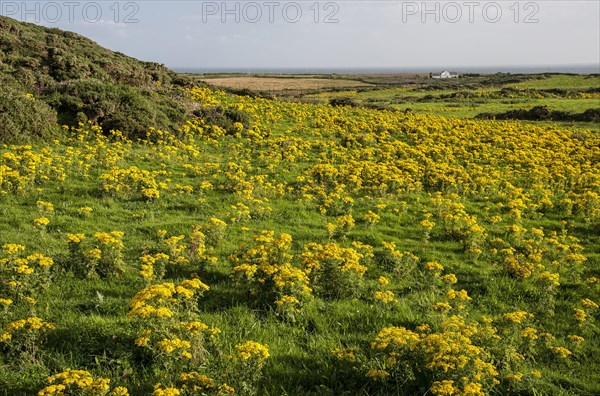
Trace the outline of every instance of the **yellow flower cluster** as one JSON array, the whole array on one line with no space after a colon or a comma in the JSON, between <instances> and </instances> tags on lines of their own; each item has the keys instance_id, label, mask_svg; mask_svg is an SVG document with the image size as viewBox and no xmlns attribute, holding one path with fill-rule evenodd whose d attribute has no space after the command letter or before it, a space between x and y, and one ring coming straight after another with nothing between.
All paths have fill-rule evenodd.
<instances>
[{"instance_id":1,"label":"yellow flower cluster","mask_svg":"<svg viewBox=\"0 0 600 396\"><path fill-rule=\"evenodd\" d=\"M149 282L157 279L161 280L164 275L165 267L163 263L169 259L169 255L162 253L157 253L153 255L149 254L145 254L140 257L141 267L139 273L145 280Z\"/></svg>"},{"instance_id":2,"label":"yellow flower cluster","mask_svg":"<svg viewBox=\"0 0 600 396\"><path fill-rule=\"evenodd\" d=\"M388 290L389 291L375 291L374 294L375 299L382 302L386 304L389 303L393 302L397 302L397 300L393 292Z\"/></svg>"},{"instance_id":3,"label":"yellow flower cluster","mask_svg":"<svg viewBox=\"0 0 600 396\"><path fill-rule=\"evenodd\" d=\"M417 370L423 373L432 373L435 378L445 378L433 382L430 389L433 394L440 395L484 395L484 384L492 385L497 383L498 371L489 360L489 353L483 348L475 344L476 336L485 330L479 327L478 323L466 323L461 316L455 315L441 323L441 332L430 332L429 326L422 326L418 333L402 327L388 327L381 330L371 345L372 349L383 353L386 365L391 368L404 359L411 359ZM374 374L366 376L378 379Z\"/></svg>"},{"instance_id":4,"label":"yellow flower cluster","mask_svg":"<svg viewBox=\"0 0 600 396\"><path fill-rule=\"evenodd\" d=\"M180 379L182 383L183 381L182 389L186 391L197 393L211 389L215 386L215 381L211 378L203 374L199 374L197 371L192 371L188 372L181 373Z\"/></svg>"},{"instance_id":5,"label":"yellow flower cluster","mask_svg":"<svg viewBox=\"0 0 600 396\"><path fill-rule=\"evenodd\" d=\"M85 238L85 234L67 234L66 239L67 243L72 244L78 244L82 242Z\"/></svg>"},{"instance_id":6,"label":"yellow flower cluster","mask_svg":"<svg viewBox=\"0 0 600 396\"><path fill-rule=\"evenodd\" d=\"M46 285L50 279L49 268L54 265L53 259L40 253L35 253L28 255L22 254L26 250L25 246L18 244L3 244L0 253L0 299L5 307L13 304L13 302L22 300L29 301L36 301L32 298L41 286Z\"/></svg>"},{"instance_id":7,"label":"yellow flower cluster","mask_svg":"<svg viewBox=\"0 0 600 396\"><path fill-rule=\"evenodd\" d=\"M39 200L35 203L38 208L41 214L44 214L48 213L49 214L54 212L54 206L52 203L45 201Z\"/></svg>"},{"instance_id":8,"label":"yellow flower cluster","mask_svg":"<svg viewBox=\"0 0 600 396\"><path fill-rule=\"evenodd\" d=\"M115 247L120 248L124 247L122 240L124 233L120 231L113 231L109 233L104 232L94 233L94 237L97 241L103 245Z\"/></svg>"},{"instance_id":9,"label":"yellow flower cluster","mask_svg":"<svg viewBox=\"0 0 600 396\"><path fill-rule=\"evenodd\" d=\"M381 218L381 216L374 212L370 210L362 217L363 222L369 227L373 227L378 223L380 222Z\"/></svg>"},{"instance_id":10,"label":"yellow flower cluster","mask_svg":"<svg viewBox=\"0 0 600 396\"><path fill-rule=\"evenodd\" d=\"M165 386L159 383L154 386L154 390L152 394L154 396L177 396L181 395L181 391L179 389Z\"/></svg>"},{"instance_id":11,"label":"yellow flower cluster","mask_svg":"<svg viewBox=\"0 0 600 396\"><path fill-rule=\"evenodd\" d=\"M343 361L354 362L356 359L356 355L354 350L353 349L343 348L336 348L331 351L331 354L338 360Z\"/></svg>"},{"instance_id":12,"label":"yellow flower cluster","mask_svg":"<svg viewBox=\"0 0 600 396\"><path fill-rule=\"evenodd\" d=\"M36 228L43 229L50 223L50 220L46 217L41 217L39 218L35 218L33 221L33 223Z\"/></svg>"},{"instance_id":13,"label":"yellow flower cluster","mask_svg":"<svg viewBox=\"0 0 600 396\"><path fill-rule=\"evenodd\" d=\"M176 304L209 290L209 287L196 278L182 281L177 287L174 283L168 282L148 286L137 293L133 298L130 305L129 317L134 317L138 316L144 318L154 317L163 318L173 317L173 309Z\"/></svg>"},{"instance_id":14,"label":"yellow flower cluster","mask_svg":"<svg viewBox=\"0 0 600 396\"><path fill-rule=\"evenodd\" d=\"M108 194L127 197L134 196L138 194L149 200L160 198L160 190L165 190L169 187L166 182L156 180L161 176L165 175L167 171L151 171L140 169L134 165L128 168L113 167L110 171L100 176L103 190Z\"/></svg>"},{"instance_id":15,"label":"yellow flower cluster","mask_svg":"<svg viewBox=\"0 0 600 396\"><path fill-rule=\"evenodd\" d=\"M70 394L79 394L82 392L87 395L100 396L128 396L129 394L127 389L123 387L116 387L110 390L110 379L100 377L95 379L88 371L82 370L74 370L69 368L63 372L48 377L47 381L49 385L38 392L38 396L58 396Z\"/></svg>"},{"instance_id":16,"label":"yellow flower cluster","mask_svg":"<svg viewBox=\"0 0 600 396\"><path fill-rule=\"evenodd\" d=\"M264 230L254 237L254 245L248 248L240 254L229 258L234 265L233 270L233 276L248 287L253 292L276 297L275 300L265 301L269 304L273 304L285 315L293 318L295 313L299 312L306 300L310 298L312 290L309 286L309 279L306 273L290 264L292 257L289 253L292 241L291 235L283 233L276 237L274 231Z\"/></svg>"},{"instance_id":17,"label":"yellow flower cluster","mask_svg":"<svg viewBox=\"0 0 600 396\"><path fill-rule=\"evenodd\" d=\"M85 218L90 217L93 211L93 207L89 207L85 206L87 207L80 207L77 211L80 216Z\"/></svg>"},{"instance_id":18,"label":"yellow flower cluster","mask_svg":"<svg viewBox=\"0 0 600 396\"><path fill-rule=\"evenodd\" d=\"M368 268L360 263L361 260L365 258L365 254L361 253L353 248L340 246L336 243L328 243L324 245L316 243L309 243L304 246L304 250L301 256L303 268L310 278L316 293L324 297L331 298L337 298L354 295L357 291L363 277Z\"/></svg>"},{"instance_id":19,"label":"yellow flower cluster","mask_svg":"<svg viewBox=\"0 0 600 396\"><path fill-rule=\"evenodd\" d=\"M502 319L509 321L516 324L519 324L525 320L533 317L533 314L529 313L525 311L513 311L515 312L507 313L502 315Z\"/></svg>"},{"instance_id":20,"label":"yellow flower cluster","mask_svg":"<svg viewBox=\"0 0 600 396\"><path fill-rule=\"evenodd\" d=\"M6 325L0 334L0 342L10 342L13 338L18 337L17 333L22 333L26 334L26 337L33 337L29 334L35 333L37 337L48 331L55 329L55 325L53 323L45 322L39 317L31 317L11 322Z\"/></svg>"},{"instance_id":21,"label":"yellow flower cluster","mask_svg":"<svg viewBox=\"0 0 600 396\"><path fill-rule=\"evenodd\" d=\"M65 167L67 159L57 154L49 147L44 148L36 152L31 145L11 145L8 151L0 154L0 196L12 192L22 193L38 185L51 181L63 181L66 177Z\"/></svg>"},{"instance_id":22,"label":"yellow flower cluster","mask_svg":"<svg viewBox=\"0 0 600 396\"><path fill-rule=\"evenodd\" d=\"M268 346L254 341L249 340L241 344L235 346L236 354L235 352L235 357L243 360L256 359L259 361L263 361L270 357Z\"/></svg>"}]
</instances>

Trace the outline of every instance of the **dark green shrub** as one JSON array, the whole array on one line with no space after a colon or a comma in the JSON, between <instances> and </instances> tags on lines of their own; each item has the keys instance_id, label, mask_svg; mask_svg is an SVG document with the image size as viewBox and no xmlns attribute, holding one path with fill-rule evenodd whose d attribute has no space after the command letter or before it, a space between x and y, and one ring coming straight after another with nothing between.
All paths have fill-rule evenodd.
<instances>
[{"instance_id":1,"label":"dark green shrub","mask_svg":"<svg viewBox=\"0 0 600 396\"><path fill-rule=\"evenodd\" d=\"M341 97L339 98L334 98L330 99L329 103L330 105L338 107L339 106L343 106L358 107L359 105L360 104L353 99L348 97Z\"/></svg>"},{"instance_id":2,"label":"dark green shrub","mask_svg":"<svg viewBox=\"0 0 600 396\"><path fill-rule=\"evenodd\" d=\"M224 87L226 88L221 88L225 91L240 96L245 96L253 98L257 98L274 99L273 94L267 91L263 90L254 90L247 88L230 88Z\"/></svg>"},{"instance_id":3,"label":"dark green shrub","mask_svg":"<svg viewBox=\"0 0 600 396\"><path fill-rule=\"evenodd\" d=\"M474 118L485 119L512 119L538 121L562 121L571 122L575 121L582 122L600 122L600 108L587 109L587 110L581 113L573 113L562 111L552 111L546 106L536 106L531 109L527 110L524 109L512 110L502 113L495 114L491 113L483 113L479 114Z\"/></svg>"},{"instance_id":4,"label":"dark green shrub","mask_svg":"<svg viewBox=\"0 0 600 396\"><path fill-rule=\"evenodd\" d=\"M196 110L192 113L197 117L203 119L208 125L216 125L224 129L229 133L234 133L233 123L240 122L245 128L249 128L251 124L251 120L249 114L241 110L233 109L227 109L220 106L213 106L211 107L204 107Z\"/></svg>"},{"instance_id":5,"label":"dark green shrub","mask_svg":"<svg viewBox=\"0 0 600 396\"><path fill-rule=\"evenodd\" d=\"M56 84L44 92L47 101L58 113L58 119L61 124L74 125L81 121L89 121L101 125L105 130L118 129L130 137L144 137L150 127L166 129L176 129L184 120L187 112L184 105L167 95L122 84L114 84L94 79L77 80Z\"/></svg>"},{"instance_id":6,"label":"dark green shrub","mask_svg":"<svg viewBox=\"0 0 600 396\"><path fill-rule=\"evenodd\" d=\"M35 99L18 92L4 91L0 89L0 142L28 140L33 137L47 136L55 129L57 119L55 111L43 101Z\"/></svg>"}]
</instances>

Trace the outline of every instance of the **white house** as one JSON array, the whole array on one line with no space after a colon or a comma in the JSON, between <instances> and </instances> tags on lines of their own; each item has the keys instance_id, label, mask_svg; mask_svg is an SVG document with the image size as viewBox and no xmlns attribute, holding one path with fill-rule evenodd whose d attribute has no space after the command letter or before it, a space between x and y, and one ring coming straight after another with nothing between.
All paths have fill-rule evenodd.
<instances>
[{"instance_id":1,"label":"white house","mask_svg":"<svg viewBox=\"0 0 600 396\"><path fill-rule=\"evenodd\" d=\"M458 78L459 76L457 72L454 72L444 71L440 73L432 73L431 76L433 78Z\"/></svg>"}]
</instances>

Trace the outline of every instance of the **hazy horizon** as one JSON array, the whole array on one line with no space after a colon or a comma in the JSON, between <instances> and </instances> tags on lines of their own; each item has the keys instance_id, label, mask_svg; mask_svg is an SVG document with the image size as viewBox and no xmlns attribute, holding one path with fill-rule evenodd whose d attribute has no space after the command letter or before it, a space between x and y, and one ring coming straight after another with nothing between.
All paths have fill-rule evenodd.
<instances>
[{"instance_id":1,"label":"hazy horizon","mask_svg":"<svg viewBox=\"0 0 600 396\"><path fill-rule=\"evenodd\" d=\"M600 69L600 1L482 1L478 2L344 1L323 2L313 1L250 2L240 1L215 2L205 1L162 0L129 2L61 2L26 1L0 1L0 14L17 19L80 33L103 46L139 59L161 63L175 69L229 69L243 71L249 69L390 69L416 71L452 69L502 70L526 68L556 70L583 67L596 72Z\"/></svg>"},{"instance_id":2,"label":"hazy horizon","mask_svg":"<svg viewBox=\"0 0 600 396\"><path fill-rule=\"evenodd\" d=\"M526 66L515 65L481 66L425 66L409 68L401 67L388 67L384 68L376 67L341 67L329 68L325 67L281 68L260 67L252 68L243 68L227 67L219 68L193 67L184 67L165 65L173 70L180 73L209 74L229 73L244 74L248 73L255 74L359 74L373 74L380 73L384 74L403 73L423 73L438 72L446 70L462 73L479 73L483 74L498 73L547 73L600 74L600 65L548 65Z\"/></svg>"}]
</instances>

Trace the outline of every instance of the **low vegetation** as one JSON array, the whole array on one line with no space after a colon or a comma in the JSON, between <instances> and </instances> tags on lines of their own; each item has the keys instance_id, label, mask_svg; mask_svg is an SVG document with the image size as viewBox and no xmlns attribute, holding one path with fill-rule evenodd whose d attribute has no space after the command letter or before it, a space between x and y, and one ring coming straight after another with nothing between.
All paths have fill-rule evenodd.
<instances>
[{"instance_id":1,"label":"low vegetation","mask_svg":"<svg viewBox=\"0 0 600 396\"><path fill-rule=\"evenodd\" d=\"M520 393L557 394L597 394L598 388L600 241L600 192L596 133L507 122L462 120L343 106L284 102L195 88L188 93L198 105L198 116L174 131L149 128L144 138L128 138L126 133L104 131L88 122L66 130L52 142L4 146L0 152L1 280L0 385L12 394L176 395L209 394L399 394L468 395Z\"/></svg>"}]
</instances>

